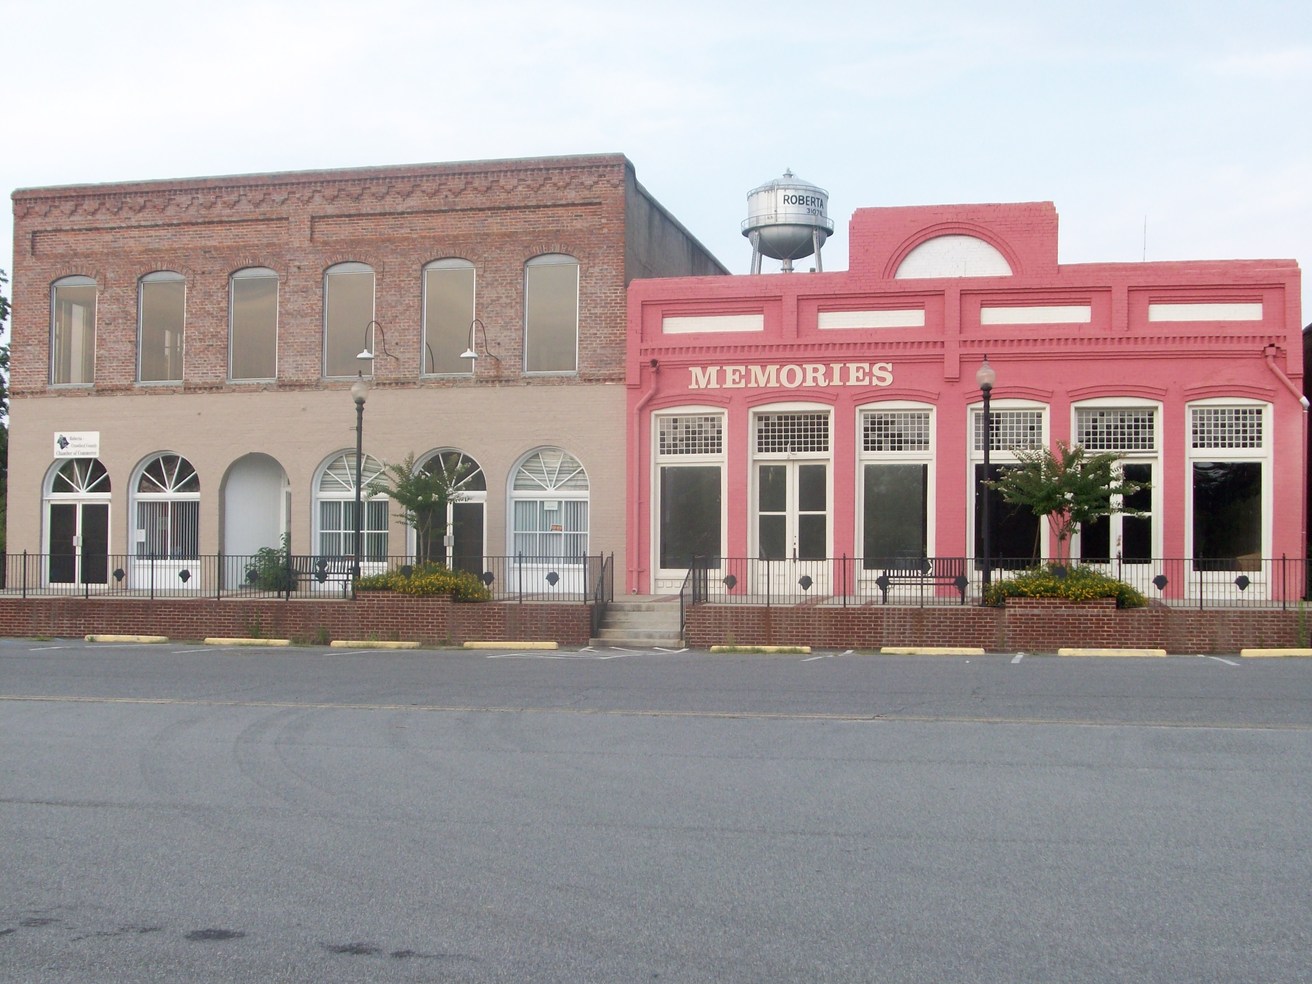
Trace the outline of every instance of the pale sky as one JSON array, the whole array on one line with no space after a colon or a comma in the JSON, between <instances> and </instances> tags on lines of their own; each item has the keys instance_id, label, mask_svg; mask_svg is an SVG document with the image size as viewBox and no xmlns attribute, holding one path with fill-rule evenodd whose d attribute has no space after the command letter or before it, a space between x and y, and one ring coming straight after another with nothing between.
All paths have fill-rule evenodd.
<instances>
[{"instance_id":1,"label":"pale sky","mask_svg":"<svg viewBox=\"0 0 1312 984\"><path fill-rule=\"evenodd\" d=\"M826 271L847 268L847 220L861 206L1053 200L1061 218L1061 262L1242 258L1312 258L1312 6L1305 0L1080 2L797 2L564 0L558 2L359 0L92 3L81 0L0 0L5 112L0 187L15 188L357 166L619 152L635 163L638 180L736 274L749 271L751 251L740 231L749 190L790 170L828 191L835 234L823 250ZM0 223L0 269L12 271L12 204Z\"/></svg>"}]
</instances>

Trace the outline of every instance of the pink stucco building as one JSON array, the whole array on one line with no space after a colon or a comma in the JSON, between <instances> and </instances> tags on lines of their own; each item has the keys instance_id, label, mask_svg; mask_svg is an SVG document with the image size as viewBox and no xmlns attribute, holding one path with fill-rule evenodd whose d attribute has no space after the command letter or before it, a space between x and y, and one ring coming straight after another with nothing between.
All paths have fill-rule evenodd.
<instances>
[{"instance_id":1,"label":"pink stucco building","mask_svg":"<svg viewBox=\"0 0 1312 984\"><path fill-rule=\"evenodd\" d=\"M1015 449L1064 441L1119 454L1127 476L1151 484L1131 504L1145 515L1115 515L1075 537L1072 557L1134 573L1139 584L1165 573L1164 597L1184 597L1210 580L1246 577L1249 590L1276 597L1295 589L1276 582L1273 560L1305 556L1306 441L1299 269L1293 260L1059 264L1056 207L1037 203L859 209L849 224L849 271L639 280L629 290L627 589L641 594L678 588L694 555L708 556L715 579L740 595L793 590L803 577L810 596L854 594L883 572L917 566L923 558L952 558L978 590L984 450L979 369L986 358L997 374L991 394L991 471L1014 460ZM998 567L1054 552L1047 524L1012 510L994 496L990 501L992 554Z\"/></svg>"}]
</instances>

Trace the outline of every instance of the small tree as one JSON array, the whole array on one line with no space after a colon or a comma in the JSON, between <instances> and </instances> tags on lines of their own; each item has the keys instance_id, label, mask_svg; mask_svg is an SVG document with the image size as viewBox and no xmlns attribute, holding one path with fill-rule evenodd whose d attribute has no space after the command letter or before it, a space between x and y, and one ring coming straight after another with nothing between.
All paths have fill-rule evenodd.
<instances>
[{"instance_id":1,"label":"small tree","mask_svg":"<svg viewBox=\"0 0 1312 984\"><path fill-rule=\"evenodd\" d=\"M447 529L446 518L449 504L464 500L465 494L460 487L468 466L448 467L442 456L434 457L422 467L416 468L414 454L410 452L402 462L386 465L381 475L367 486L370 495L384 494L401 507L405 521L416 531L416 559L420 564L444 559L443 539Z\"/></svg>"},{"instance_id":2,"label":"small tree","mask_svg":"<svg viewBox=\"0 0 1312 984\"><path fill-rule=\"evenodd\" d=\"M1116 513L1143 515L1142 511L1124 506L1125 498L1148 486L1125 478L1114 452L1089 453L1081 446L1058 441L1054 450L1046 448L1016 449L1019 464L1007 468L1000 479L987 483L998 490L1007 503L1029 508L1036 516L1046 517L1057 542L1057 561L1066 562L1068 542L1076 527Z\"/></svg>"}]
</instances>

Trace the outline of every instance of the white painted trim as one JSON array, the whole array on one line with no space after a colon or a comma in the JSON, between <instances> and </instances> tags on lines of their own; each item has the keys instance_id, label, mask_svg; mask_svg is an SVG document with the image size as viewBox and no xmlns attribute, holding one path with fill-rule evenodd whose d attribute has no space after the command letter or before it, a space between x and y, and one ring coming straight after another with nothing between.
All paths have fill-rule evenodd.
<instances>
[{"instance_id":1,"label":"white painted trim","mask_svg":"<svg viewBox=\"0 0 1312 984\"><path fill-rule=\"evenodd\" d=\"M982 307L980 311L980 324L985 325L1077 324L1087 324L1091 322L1091 305L1049 305L1047 306L1016 306Z\"/></svg>"},{"instance_id":2,"label":"white painted trim","mask_svg":"<svg viewBox=\"0 0 1312 984\"><path fill-rule=\"evenodd\" d=\"M1148 307L1148 322L1241 321L1261 321L1263 317L1263 306L1262 302L1250 303L1150 303Z\"/></svg>"},{"instance_id":3,"label":"white painted trim","mask_svg":"<svg viewBox=\"0 0 1312 984\"><path fill-rule=\"evenodd\" d=\"M662 331L666 334L757 332L764 332L764 314L742 314L738 315L693 316L667 316L662 319Z\"/></svg>"},{"instance_id":4,"label":"white painted trim","mask_svg":"<svg viewBox=\"0 0 1312 984\"><path fill-rule=\"evenodd\" d=\"M822 311L818 313L817 327L822 330L835 329L888 328L921 327L925 326L925 313L923 309L899 309L893 310L837 311Z\"/></svg>"}]
</instances>

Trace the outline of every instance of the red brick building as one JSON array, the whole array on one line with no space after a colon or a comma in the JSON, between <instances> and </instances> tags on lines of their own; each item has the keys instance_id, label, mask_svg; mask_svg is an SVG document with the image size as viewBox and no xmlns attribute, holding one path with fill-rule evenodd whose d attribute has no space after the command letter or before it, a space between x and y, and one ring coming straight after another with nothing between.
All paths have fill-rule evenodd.
<instances>
[{"instance_id":1,"label":"red brick building","mask_svg":"<svg viewBox=\"0 0 1312 984\"><path fill-rule=\"evenodd\" d=\"M19 190L15 194L8 551L42 556L43 580L93 585L111 578L176 578L202 555L246 557L287 537L295 554L341 557L354 549L356 412L351 387L359 372L371 382L363 419L363 547L366 565L415 553L414 535L385 496L368 495L367 484L384 466L414 454L420 467L458 469L465 496L446 517L451 538L435 548L454 563L480 567L486 555L525 555L562 570L583 554L624 553L626 286L635 278L721 274L725 269L638 184L630 161L613 155L374 168Z\"/></svg>"}]
</instances>

